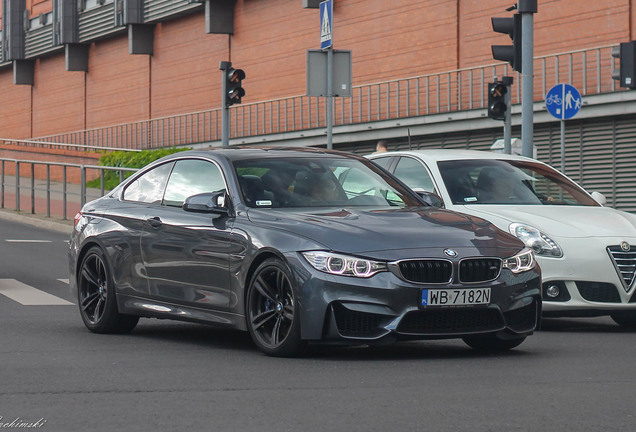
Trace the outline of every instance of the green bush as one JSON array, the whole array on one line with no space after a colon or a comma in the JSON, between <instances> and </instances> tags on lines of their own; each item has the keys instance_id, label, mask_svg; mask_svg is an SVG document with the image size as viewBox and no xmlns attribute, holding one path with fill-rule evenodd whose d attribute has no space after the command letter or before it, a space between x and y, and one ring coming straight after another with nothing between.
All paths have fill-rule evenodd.
<instances>
[{"instance_id":1,"label":"green bush","mask_svg":"<svg viewBox=\"0 0 636 432\"><path fill-rule=\"evenodd\" d=\"M166 148L154 150L144 150L139 152L121 151L117 151L106 154L99 158L99 166L134 168L141 168L150 163L165 156L182 151L189 150L189 148ZM104 170L104 189L111 190L116 187L120 182L119 171ZM100 188L100 177L87 182L87 187ZM124 172L124 178L128 177L134 172Z\"/></svg>"}]
</instances>

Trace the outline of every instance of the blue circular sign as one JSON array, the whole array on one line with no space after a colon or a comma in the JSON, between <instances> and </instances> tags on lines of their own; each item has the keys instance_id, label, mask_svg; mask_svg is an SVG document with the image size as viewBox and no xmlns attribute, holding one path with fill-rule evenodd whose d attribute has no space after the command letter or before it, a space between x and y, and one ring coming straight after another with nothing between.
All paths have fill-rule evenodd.
<instances>
[{"instance_id":1,"label":"blue circular sign","mask_svg":"<svg viewBox=\"0 0 636 432\"><path fill-rule=\"evenodd\" d=\"M568 84L557 84L547 93L545 102L548 112L559 120L566 120L575 116L579 111L582 104L582 99L578 90L574 87Z\"/></svg>"}]
</instances>

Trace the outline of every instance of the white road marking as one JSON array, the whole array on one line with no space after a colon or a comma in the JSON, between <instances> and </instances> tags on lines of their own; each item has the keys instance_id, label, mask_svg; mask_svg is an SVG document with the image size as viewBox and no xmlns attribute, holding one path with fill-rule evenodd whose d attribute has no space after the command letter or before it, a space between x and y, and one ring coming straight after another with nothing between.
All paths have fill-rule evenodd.
<instances>
[{"instance_id":1,"label":"white road marking","mask_svg":"<svg viewBox=\"0 0 636 432\"><path fill-rule=\"evenodd\" d=\"M52 241L48 240L39 240L19 239L5 239L6 242L13 243L52 243Z\"/></svg>"},{"instance_id":2,"label":"white road marking","mask_svg":"<svg viewBox=\"0 0 636 432\"><path fill-rule=\"evenodd\" d=\"M69 280L70 279L56 279L59 281L63 283L68 284L70 283Z\"/></svg>"},{"instance_id":3,"label":"white road marking","mask_svg":"<svg viewBox=\"0 0 636 432\"><path fill-rule=\"evenodd\" d=\"M0 279L0 294L4 295L9 298L23 305L29 306L34 305L73 305L73 303L42 291L14 279Z\"/></svg>"}]
</instances>

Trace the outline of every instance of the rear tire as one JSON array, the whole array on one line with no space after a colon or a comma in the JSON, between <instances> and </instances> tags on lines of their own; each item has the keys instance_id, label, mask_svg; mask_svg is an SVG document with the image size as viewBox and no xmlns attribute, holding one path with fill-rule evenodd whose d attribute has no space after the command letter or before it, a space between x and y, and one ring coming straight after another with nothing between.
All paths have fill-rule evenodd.
<instances>
[{"instance_id":1,"label":"rear tire","mask_svg":"<svg viewBox=\"0 0 636 432\"><path fill-rule=\"evenodd\" d=\"M139 317L130 315L119 314L117 305L115 288L106 256L102 249L96 246L88 251L82 260L77 278L78 292L78 303L82 319L86 327L94 333L115 333L119 334L130 333L138 323Z\"/></svg>"},{"instance_id":2,"label":"rear tire","mask_svg":"<svg viewBox=\"0 0 636 432\"><path fill-rule=\"evenodd\" d=\"M617 311L619 312L614 312L610 314L610 316L614 322L623 327L630 329L636 329L636 311Z\"/></svg>"},{"instance_id":3,"label":"rear tire","mask_svg":"<svg viewBox=\"0 0 636 432\"><path fill-rule=\"evenodd\" d=\"M493 333L488 335L481 335L464 337L463 341L473 349L484 352L503 352L514 348L520 345L526 338L526 336L510 339L503 339Z\"/></svg>"},{"instance_id":4,"label":"rear tire","mask_svg":"<svg viewBox=\"0 0 636 432\"><path fill-rule=\"evenodd\" d=\"M268 356L289 357L296 356L303 352L307 342L301 340L300 333L300 316L293 283L293 277L289 268L284 262L276 258L270 258L261 263L254 273L248 288L246 299L246 317L248 330L256 346Z\"/></svg>"}]
</instances>

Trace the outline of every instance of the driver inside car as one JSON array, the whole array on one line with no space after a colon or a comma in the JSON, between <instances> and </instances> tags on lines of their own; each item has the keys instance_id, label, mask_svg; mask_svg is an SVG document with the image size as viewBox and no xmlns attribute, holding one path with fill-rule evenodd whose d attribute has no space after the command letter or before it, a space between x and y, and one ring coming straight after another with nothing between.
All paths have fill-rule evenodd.
<instances>
[{"instance_id":1,"label":"driver inside car","mask_svg":"<svg viewBox=\"0 0 636 432\"><path fill-rule=\"evenodd\" d=\"M506 203L515 198L515 192L514 188L516 179L512 173L507 173L504 169L497 167L486 167L480 172L476 186L480 202L495 203Z\"/></svg>"},{"instance_id":2,"label":"driver inside car","mask_svg":"<svg viewBox=\"0 0 636 432\"><path fill-rule=\"evenodd\" d=\"M320 172L301 171L297 174L293 192L296 197L300 197L304 196L314 202L331 202L340 200L343 195L340 187L334 175L330 171Z\"/></svg>"}]
</instances>

